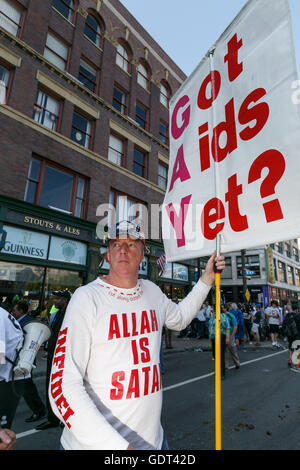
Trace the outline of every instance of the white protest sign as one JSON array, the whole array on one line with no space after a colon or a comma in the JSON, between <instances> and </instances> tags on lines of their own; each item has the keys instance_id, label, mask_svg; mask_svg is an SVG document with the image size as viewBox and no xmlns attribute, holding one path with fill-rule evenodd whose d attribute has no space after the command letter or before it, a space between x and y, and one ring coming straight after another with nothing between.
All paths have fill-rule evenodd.
<instances>
[{"instance_id":1,"label":"white protest sign","mask_svg":"<svg viewBox=\"0 0 300 470\"><path fill-rule=\"evenodd\" d=\"M174 261L208 255L216 248L216 237L220 233L221 253L228 252L288 239L297 238L300 234L300 127L299 108L292 98L297 77L289 5L287 0L250 0L174 96L170 104L170 160L168 182L163 208L163 235L167 260Z\"/></svg>"}]
</instances>

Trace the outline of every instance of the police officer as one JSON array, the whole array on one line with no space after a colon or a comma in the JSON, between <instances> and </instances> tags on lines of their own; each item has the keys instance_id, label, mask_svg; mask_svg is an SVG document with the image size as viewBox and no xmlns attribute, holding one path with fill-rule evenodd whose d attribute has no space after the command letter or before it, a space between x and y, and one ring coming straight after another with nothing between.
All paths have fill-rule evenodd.
<instances>
[{"instance_id":1,"label":"police officer","mask_svg":"<svg viewBox=\"0 0 300 470\"><path fill-rule=\"evenodd\" d=\"M24 379L30 377L29 373L27 376L14 378L13 369L17 359L18 355L23 343L23 332L21 326L11 314L0 306L0 425L1 427L10 429L14 418L19 401L24 392Z\"/></svg>"}]
</instances>

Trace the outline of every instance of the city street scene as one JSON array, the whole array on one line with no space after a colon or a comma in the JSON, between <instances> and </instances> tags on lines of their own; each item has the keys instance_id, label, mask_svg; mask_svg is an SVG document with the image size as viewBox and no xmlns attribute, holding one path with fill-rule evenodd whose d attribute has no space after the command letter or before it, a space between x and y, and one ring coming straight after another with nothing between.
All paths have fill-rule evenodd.
<instances>
[{"instance_id":1,"label":"city street scene","mask_svg":"<svg viewBox=\"0 0 300 470\"><path fill-rule=\"evenodd\" d=\"M147 465L201 464L203 451L300 450L300 183L300 1L292 0L190 0L185 5L179 0L0 0L0 363L0 450L25 451L101 451L101 464Z\"/></svg>"}]
</instances>

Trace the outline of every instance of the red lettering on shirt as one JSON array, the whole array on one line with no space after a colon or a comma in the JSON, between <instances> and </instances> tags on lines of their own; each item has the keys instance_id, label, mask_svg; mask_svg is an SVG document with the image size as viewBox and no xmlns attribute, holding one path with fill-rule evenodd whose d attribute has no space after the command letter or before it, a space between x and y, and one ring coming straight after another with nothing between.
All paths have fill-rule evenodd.
<instances>
[{"instance_id":1,"label":"red lettering on shirt","mask_svg":"<svg viewBox=\"0 0 300 470\"><path fill-rule=\"evenodd\" d=\"M59 370L51 374L50 383L50 391L51 395L54 400L58 410L62 416L63 419L68 428L71 428L71 424L67 421L74 413L65 397L64 398L62 387L63 376L63 372L65 357L65 347L68 328L64 328L66 329L60 331L57 342L54 356L53 363Z\"/></svg>"}]
</instances>

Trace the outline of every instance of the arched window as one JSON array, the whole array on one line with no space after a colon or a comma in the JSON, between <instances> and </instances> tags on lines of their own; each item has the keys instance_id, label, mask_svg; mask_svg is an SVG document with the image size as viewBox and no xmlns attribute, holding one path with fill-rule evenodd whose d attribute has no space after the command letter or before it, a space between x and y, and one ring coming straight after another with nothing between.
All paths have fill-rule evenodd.
<instances>
[{"instance_id":1,"label":"arched window","mask_svg":"<svg viewBox=\"0 0 300 470\"><path fill-rule=\"evenodd\" d=\"M120 42L117 47L116 56L116 64L122 68L126 72L130 73L130 56L129 52L127 48L124 44Z\"/></svg>"},{"instance_id":2,"label":"arched window","mask_svg":"<svg viewBox=\"0 0 300 470\"><path fill-rule=\"evenodd\" d=\"M145 63L141 61L140 61L138 65L137 72L137 80L138 84L142 86L144 89L149 90L150 86L150 75L149 70Z\"/></svg>"},{"instance_id":3,"label":"arched window","mask_svg":"<svg viewBox=\"0 0 300 470\"><path fill-rule=\"evenodd\" d=\"M170 87L169 87L167 83L163 82L162 82L160 86L160 101L164 106L168 108L171 95Z\"/></svg>"},{"instance_id":4,"label":"arched window","mask_svg":"<svg viewBox=\"0 0 300 470\"><path fill-rule=\"evenodd\" d=\"M84 33L87 37L99 47L102 47L104 28L104 27L100 22L100 21L96 16L95 14L90 12L87 17L86 20L85 24Z\"/></svg>"}]
</instances>

